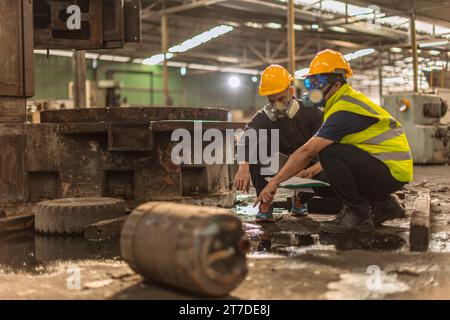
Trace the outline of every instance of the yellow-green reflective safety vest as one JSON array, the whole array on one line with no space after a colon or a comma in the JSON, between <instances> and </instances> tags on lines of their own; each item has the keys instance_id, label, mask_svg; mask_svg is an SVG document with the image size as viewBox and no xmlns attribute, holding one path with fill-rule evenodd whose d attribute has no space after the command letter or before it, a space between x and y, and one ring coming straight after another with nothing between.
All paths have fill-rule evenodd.
<instances>
[{"instance_id":1,"label":"yellow-green reflective safety vest","mask_svg":"<svg viewBox=\"0 0 450 320\"><path fill-rule=\"evenodd\" d=\"M339 143L353 145L367 152L388 166L393 177L401 182L408 182L412 181L413 175L413 163L409 145L405 134L400 123L396 120L385 110L373 102L360 92L356 91L347 84L345 84L326 102L324 113L324 122L333 114L340 111L345 111L369 117L376 118L378 122L366 129L362 131L344 136Z\"/></svg>"}]
</instances>

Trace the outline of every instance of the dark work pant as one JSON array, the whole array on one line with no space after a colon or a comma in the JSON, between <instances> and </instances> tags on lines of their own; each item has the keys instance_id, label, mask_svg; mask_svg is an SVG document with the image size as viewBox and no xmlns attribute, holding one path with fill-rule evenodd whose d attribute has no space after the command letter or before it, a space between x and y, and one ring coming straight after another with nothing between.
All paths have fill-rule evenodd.
<instances>
[{"instance_id":1,"label":"dark work pant","mask_svg":"<svg viewBox=\"0 0 450 320\"><path fill-rule=\"evenodd\" d=\"M370 205L374 203L386 201L390 194L402 188L406 184L396 180L391 174L389 168L383 163L366 152L352 145L341 144L335 143L322 150L318 156L333 190L345 205L349 207L354 214L361 216L369 215Z\"/></svg>"}]
</instances>

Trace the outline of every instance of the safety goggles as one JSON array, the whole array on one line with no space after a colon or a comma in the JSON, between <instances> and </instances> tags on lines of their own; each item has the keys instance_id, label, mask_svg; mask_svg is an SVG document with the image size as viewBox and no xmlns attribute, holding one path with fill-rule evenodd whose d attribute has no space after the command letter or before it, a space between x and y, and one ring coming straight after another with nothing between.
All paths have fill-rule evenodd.
<instances>
[{"instance_id":1,"label":"safety goggles","mask_svg":"<svg viewBox=\"0 0 450 320\"><path fill-rule=\"evenodd\" d=\"M323 88L328 84L337 80L342 79L342 76L339 74L319 74L315 75L307 76L304 80L304 85L306 90L318 89L322 89Z\"/></svg>"}]
</instances>

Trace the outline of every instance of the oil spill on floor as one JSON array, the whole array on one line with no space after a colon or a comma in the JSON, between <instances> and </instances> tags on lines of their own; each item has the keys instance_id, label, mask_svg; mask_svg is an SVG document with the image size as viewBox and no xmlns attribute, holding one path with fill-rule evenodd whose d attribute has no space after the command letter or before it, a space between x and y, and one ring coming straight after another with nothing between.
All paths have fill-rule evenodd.
<instances>
[{"instance_id":1,"label":"oil spill on floor","mask_svg":"<svg viewBox=\"0 0 450 320\"><path fill-rule=\"evenodd\" d=\"M0 272L23 272L35 274L43 274L49 271L55 263L68 261L85 260L90 259L113 260L120 259L119 239L114 239L102 241L88 241L81 237L73 236L50 236L38 234L32 231L27 231L8 235L2 235L0 238Z\"/></svg>"}]
</instances>

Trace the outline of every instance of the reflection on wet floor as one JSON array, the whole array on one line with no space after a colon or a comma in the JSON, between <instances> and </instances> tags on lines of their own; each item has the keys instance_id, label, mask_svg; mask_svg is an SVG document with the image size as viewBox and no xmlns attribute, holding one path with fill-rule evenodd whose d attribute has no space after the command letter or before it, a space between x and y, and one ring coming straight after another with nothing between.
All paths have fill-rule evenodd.
<instances>
[{"instance_id":1,"label":"reflection on wet floor","mask_svg":"<svg viewBox=\"0 0 450 320\"><path fill-rule=\"evenodd\" d=\"M274 252L282 254L291 254L295 251L295 247L308 247L316 245L332 245L337 250L354 250L356 249L374 251L381 250L398 250L406 247L407 241L400 235L394 232L378 232L363 234L340 235L323 233L315 234L303 231L283 231L271 232L263 227L258 235L253 228L250 231L253 242L252 253L270 252ZM258 238L254 237L256 233Z\"/></svg>"},{"instance_id":2,"label":"reflection on wet floor","mask_svg":"<svg viewBox=\"0 0 450 320\"><path fill-rule=\"evenodd\" d=\"M305 251L300 249L311 249L328 247L337 250L350 250L385 251L407 249L408 228L396 226L385 226L377 228L375 232L364 234L358 234L340 235L323 233L319 233L319 226L321 221L332 219L334 215L311 215L304 217L296 218L291 216L286 212L278 218L276 223L262 224L249 223L248 210L241 209L237 214L247 213L244 218L244 230L252 245L251 254L259 255L263 253L274 253L286 255L295 255Z\"/></svg>"},{"instance_id":3,"label":"reflection on wet floor","mask_svg":"<svg viewBox=\"0 0 450 320\"><path fill-rule=\"evenodd\" d=\"M22 272L42 274L48 271L54 263L65 261L72 261L88 259L120 259L119 238L103 241L88 241L81 237L71 236L50 236L38 234L32 231L0 236L0 270L3 272Z\"/></svg>"}]
</instances>

